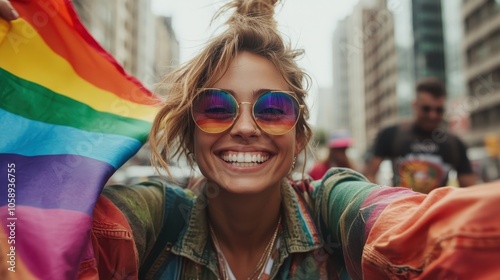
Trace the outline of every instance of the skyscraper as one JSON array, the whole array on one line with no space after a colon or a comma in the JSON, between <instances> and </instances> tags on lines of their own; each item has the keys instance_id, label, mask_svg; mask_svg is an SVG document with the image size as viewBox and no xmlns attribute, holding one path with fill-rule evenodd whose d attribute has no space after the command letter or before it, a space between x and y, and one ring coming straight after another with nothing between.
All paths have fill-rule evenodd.
<instances>
[{"instance_id":1,"label":"skyscraper","mask_svg":"<svg viewBox=\"0 0 500 280\"><path fill-rule=\"evenodd\" d=\"M413 47L415 62L415 77L417 80L431 76L437 77L446 82L445 61L444 40L441 1L431 0L412 0L412 20L414 43Z\"/></svg>"},{"instance_id":2,"label":"skyscraper","mask_svg":"<svg viewBox=\"0 0 500 280\"><path fill-rule=\"evenodd\" d=\"M333 113L333 120L330 124L330 130L347 130L352 131L349 115L349 102L348 77L348 53L345 52L345 48L347 41L347 20L343 19L337 23L337 26L334 32L333 41L333 86L332 90L333 96L333 103L331 108Z\"/></svg>"},{"instance_id":3,"label":"skyscraper","mask_svg":"<svg viewBox=\"0 0 500 280\"><path fill-rule=\"evenodd\" d=\"M466 101L463 105L463 109L470 112L471 120L471 132L463 136L470 146L483 146L486 133L492 134L500 137L500 127L497 122L500 118L500 1L492 0L465 0L462 4L462 18L464 26L464 33L463 52L465 59L466 71L465 75L466 79L467 95Z\"/></svg>"},{"instance_id":4,"label":"skyscraper","mask_svg":"<svg viewBox=\"0 0 500 280\"><path fill-rule=\"evenodd\" d=\"M73 0L75 7L83 23L95 39L122 65L126 72L136 77L149 88L153 89L158 80L157 72L159 63L171 63L178 64L178 43L171 27L164 27L172 23L163 19L155 20L156 16L151 12L151 0L110 0L106 1L90 0ZM157 58L164 58L168 56L168 61L159 62ZM161 34L157 32L168 32L171 34ZM173 44L167 48L164 44ZM162 49L168 54L161 53Z\"/></svg>"}]
</instances>

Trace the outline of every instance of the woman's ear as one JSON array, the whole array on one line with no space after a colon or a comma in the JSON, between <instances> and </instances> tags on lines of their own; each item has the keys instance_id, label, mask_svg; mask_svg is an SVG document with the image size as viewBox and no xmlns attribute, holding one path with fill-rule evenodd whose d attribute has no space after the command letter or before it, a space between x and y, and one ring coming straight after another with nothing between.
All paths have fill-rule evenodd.
<instances>
[{"instance_id":1,"label":"woman's ear","mask_svg":"<svg viewBox=\"0 0 500 280\"><path fill-rule=\"evenodd\" d=\"M194 158L195 153L194 146L193 148L191 144L188 148L187 146L188 152L188 154L187 155L192 157L193 160L195 160L195 156Z\"/></svg>"},{"instance_id":2,"label":"woman's ear","mask_svg":"<svg viewBox=\"0 0 500 280\"><path fill-rule=\"evenodd\" d=\"M300 137L297 133L296 140L295 150L294 152L295 156L298 156L304 149L306 145L306 141L303 138L305 137Z\"/></svg>"}]
</instances>

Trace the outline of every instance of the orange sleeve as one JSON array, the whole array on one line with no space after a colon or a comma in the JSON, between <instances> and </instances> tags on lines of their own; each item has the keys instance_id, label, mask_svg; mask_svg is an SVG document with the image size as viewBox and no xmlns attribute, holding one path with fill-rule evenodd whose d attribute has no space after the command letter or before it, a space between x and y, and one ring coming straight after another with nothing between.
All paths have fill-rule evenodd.
<instances>
[{"instance_id":1,"label":"orange sleeve","mask_svg":"<svg viewBox=\"0 0 500 280\"><path fill-rule=\"evenodd\" d=\"M400 198L387 206L379 216L369 233L363 252L362 264L363 277L367 279L386 279L390 276L399 279L499 279L500 271L499 261L500 255L500 181L490 184L482 185L461 189L447 187L434 190L428 195L417 195Z\"/></svg>"},{"instance_id":2,"label":"orange sleeve","mask_svg":"<svg viewBox=\"0 0 500 280\"><path fill-rule=\"evenodd\" d=\"M80 270L79 279L138 279L138 253L135 245L131 228L122 212L107 198L101 195L96 204L94 211L94 217L91 236L95 259L95 265L97 269L98 278L95 269Z\"/></svg>"}]
</instances>

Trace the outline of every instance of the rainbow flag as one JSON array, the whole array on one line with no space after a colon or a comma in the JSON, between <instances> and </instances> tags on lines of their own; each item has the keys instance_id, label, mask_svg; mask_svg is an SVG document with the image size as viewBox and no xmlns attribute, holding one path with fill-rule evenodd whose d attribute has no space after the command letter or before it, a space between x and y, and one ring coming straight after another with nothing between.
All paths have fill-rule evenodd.
<instances>
[{"instance_id":1,"label":"rainbow flag","mask_svg":"<svg viewBox=\"0 0 500 280\"><path fill-rule=\"evenodd\" d=\"M80 261L93 254L89 241L93 209L102 188L112 174L142 146L146 139L156 112L157 99L134 78L126 74L122 68L89 34L79 20L70 1L61 0L11 1L22 17L9 23L0 19L0 221L0 279L76 279Z\"/></svg>"}]
</instances>

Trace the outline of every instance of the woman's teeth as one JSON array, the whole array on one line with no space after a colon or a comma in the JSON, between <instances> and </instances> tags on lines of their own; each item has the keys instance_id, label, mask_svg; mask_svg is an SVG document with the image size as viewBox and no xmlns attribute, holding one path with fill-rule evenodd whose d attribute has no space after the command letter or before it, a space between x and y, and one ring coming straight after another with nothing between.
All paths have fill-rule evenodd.
<instances>
[{"instance_id":1,"label":"woman's teeth","mask_svg":"<svg viewBox=\"0 0 500 280\"><path fill-rule=\"evenodd\" d=\"M222 159L226 162L238 167L250 167L255 166L259 164L261 164L269 159L269 155L260 153L237 153L231 152L233 153L226 153L221 156Z\"/></svg>"}]
</instances>

